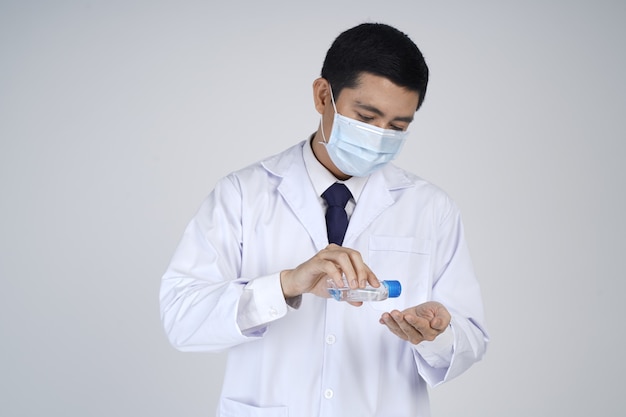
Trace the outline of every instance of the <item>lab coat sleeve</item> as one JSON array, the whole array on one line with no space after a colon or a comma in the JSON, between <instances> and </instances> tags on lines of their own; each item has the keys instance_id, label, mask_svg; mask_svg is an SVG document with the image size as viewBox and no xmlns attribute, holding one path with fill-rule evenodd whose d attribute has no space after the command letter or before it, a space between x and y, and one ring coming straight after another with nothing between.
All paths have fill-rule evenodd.
<instances>
[{"instance_id":1,"label":"lab coat sleeve","mask_svg":"<svg viewBox=\"0 0 626 417\"><path fill-rule=\"evenodd\" d=\"M289 310L281 290L279 273L258 277L240 278L242 241L241 220L241 195L235 178L227 177L219 182L188 225L161 281L160 298L161 316L165 331L172 345L181 351L218 351L262 337L269 323L286 315Z\"/></svg>"},{"instance_id":2,"label":"lab coat sleeve","mask_svg":"<svg viewBox=\"0 0 626 417\"><path fill-rule=\"evenodd\" d=\"M460 214L454 203L447 199L440 224L437 229L436 246L433 261L434 280L431 299L444 305L449 311L452 317L451 323L448 329L431 342L423 342L415 346L414 353L420 375L432 386L438 385L459 375L484 356L489 339L484 324L484 315L480 288L474 273L468 249L465 240Z\"/></svg>"}]
</instances>

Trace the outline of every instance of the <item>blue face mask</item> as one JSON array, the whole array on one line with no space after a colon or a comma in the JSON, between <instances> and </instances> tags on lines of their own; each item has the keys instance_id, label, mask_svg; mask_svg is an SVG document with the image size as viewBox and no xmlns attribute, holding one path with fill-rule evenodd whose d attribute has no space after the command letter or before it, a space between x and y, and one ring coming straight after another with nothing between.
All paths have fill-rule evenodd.
<instances>
[{"instance_id":1,"label":"blue face mask","mask_svg":"<svg viewBox=\"0 0 626 417\"><path fill-rule=\"evenodd\" d=\"M327 142L323 130L322 135L330 158L337 168L347 175L360 177L369 175L396 157L400 151L405 140L408 132L384 129L341 115L337 111L331 90L331 98L335 112L330 138Z\"/></svg>"}]
</instances>

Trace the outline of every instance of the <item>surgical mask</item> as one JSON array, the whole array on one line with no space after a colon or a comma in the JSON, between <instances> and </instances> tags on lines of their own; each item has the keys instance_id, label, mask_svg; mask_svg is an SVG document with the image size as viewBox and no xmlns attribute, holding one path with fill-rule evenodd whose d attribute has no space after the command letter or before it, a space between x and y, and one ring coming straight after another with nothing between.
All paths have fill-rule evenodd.
<instances>
[{"instance_id":1,"label":"surgical mask","mask_svg":"<svg viewBox=\"0 0 626 417\"><path fill-rule=\"evenodd\" d=\"M369 175L395 158L399 154L408 132L381 128L338 114L331 89L331 98L335 114L329 140L327 142L322 126L322 134L326 148L330 158L337 168L347 175L361 177Z\"/></svg>"}]
</instances>

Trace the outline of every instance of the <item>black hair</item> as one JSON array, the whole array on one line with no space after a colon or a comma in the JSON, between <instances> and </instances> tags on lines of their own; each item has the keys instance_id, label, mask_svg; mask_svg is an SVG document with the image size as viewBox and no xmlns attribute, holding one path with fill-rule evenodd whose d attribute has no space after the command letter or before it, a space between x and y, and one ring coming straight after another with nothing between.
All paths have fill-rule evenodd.
<instances>
[{"instance_id":1,"label":"black hair","mask_svg":"<svg viewBox=\"0 0 626 417\"><path fill-rule=\"evenodd\" d=\"M329 49L323 64L321 76L329 82L336 100L343 88L353 88L358 85L359 77L363 72L384 77L399 86L418 92L419 99L416 111L421 107L425 96L428 82L429 70L421 52L412 40L404 33L388 25L380 23L364 23L345 31L338 36Z\"/></svg>"}]
</instances>

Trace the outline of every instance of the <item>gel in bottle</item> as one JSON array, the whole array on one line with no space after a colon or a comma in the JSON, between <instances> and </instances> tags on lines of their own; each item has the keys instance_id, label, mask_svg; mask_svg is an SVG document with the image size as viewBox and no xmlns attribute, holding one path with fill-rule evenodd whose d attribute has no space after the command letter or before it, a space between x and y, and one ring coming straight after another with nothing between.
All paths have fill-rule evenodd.
<instances>
[{"instance_id":1,"label":"gel in bottle","mask_svg":"<svg viewBox=\"0 0 626 417\"><path fill-rule=\"evenodd\" d=\"M329 294L337 301L363 302L370 301L381 301L390 298L394 298L400 296L401 292L401 282L394 280L390 280L380 281L381 285L377 288L368 285L364 288L359 288L353 289L348 286L346 282L343 287L338 287L332 279L327 280Z\"/></svg>"}]
</instances>

